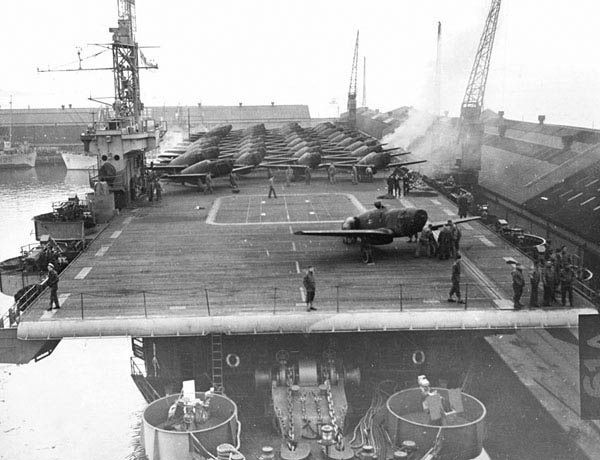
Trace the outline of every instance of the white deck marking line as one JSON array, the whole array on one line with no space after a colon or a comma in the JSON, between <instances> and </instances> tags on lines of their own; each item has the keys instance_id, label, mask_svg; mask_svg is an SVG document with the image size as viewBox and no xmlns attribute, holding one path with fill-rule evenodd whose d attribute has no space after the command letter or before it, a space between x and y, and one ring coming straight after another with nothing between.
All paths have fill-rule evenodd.
<instances>
[{"instance_id":1,"label":"white deck marking line","mask_svg":"<svg viewBox=\"0 0 600 460\"><path fill-rule=\"evenodd\" d=\"M121 235L122 231L123 230L120 230L113 232L111 236L110 237L111 239L115 239L119 237Z\"/></svg>"},{"instance_id":2,"label":"white deck marking line","mask_svg":"<svg viewBox=\"0 0 600 460\"><path fill-rule=\"evenodd\" d=\"M80 270L80 271L75 277L74 279L78 279L79 280L83 279L89 274L93 267L85 267Z\"/></svg>"},{"instance_id":3,"label":"white deck marking line","mask_svg":"<svg viewBox=\"0 0 600 460\"><path fill-rule=\"evenodd\" d=\"M347 196L359 212L360 213L366 212L367 208L352 194L343 194Z\"/></svg>"},{"instance_id":4,"label":"white deck marking line","mask_svg":"<svg viewBox=\"0 0 600 460\"><path fill-rule=\"evenodd\" d=\"M270 250L266 249L265 248L267 257L271 256L270 255L269 251Z\"/></svg>"},{"instance_id":5,"label":"white deck marking line","mask_svg":"<svg viewBox=\"0 0 600 460\"><path fill-rule=\"evenodd\" d=\"M473 227L467 223L462 223L464 224L459 224L464 228L469 230L473 230Z\"/></svg>"},{"instance_id":6,"label":"white deck marking line","mask_svg":"<svg viewBox=\"0 0 600 460\"><path fill-rule=\"evenodd\" d=\"M59 305L61 305L62 306L65 301L70 297L71 293L63 293L58 295L59 301Z\"/></svg>"},{"instance_id":7,"label":"white deck marking line","mask_svg":"<svg viewBox=\"0 0 600 460\"><path fill-rule=\"evenodd\" d=\"M54 315L57 312L61 310L55 309L49 311L45 310L42 314L41 319L51 319ZM71 294L69 293L63 293L58 295L59 304L62 308L64 304Z\"/></svg>"},{"instance_id":8,"label":"white deck marking line","mask_svg":"<svg viewBox=\"0 0 600 460\"><path fill-rule=\"evenodd\" d=\"M111 246L102 246L97 252L95 255L95 257L100 257L104 256L107 251L110 247Z\"/></svg>"},{"instance_id":9,"label":"white deck marking line","mask_svg":"<svg viewBox=\"0 0 600 460\"><path fill-rule=\"evenodd\" d=\"M186 310L186 306L169 306L169 310Z\"/></svg>"},{"instance_id":10,"label":"white deck marking line","mask_svg":"<svg viewBox=\"0 0 600 460\"><path fill-rule=\"evenodd\" d=\"M250 209L250 202L251 198L249 196L248 201L247 208L246 219L246 223L249 223ZM207 221L208 223L208 218Z\"/></svg>"},{"instance_id":11,"label":"white deck marking line","mask_svg":"<svg viewBox=\"0 0 600 460\"><path fill-rule=\"evenodd\" d=\"M403 207L408 208L415 208L416 206L409 200L404 198L400 198L399 200Z\"/></svg>"},{"instance_id":12,"label":"white deck marking line","mask_svg":"<svg viewBox=\"0 0 600 460\"><path fill-rule=\"evenodd\" d=\"M261 214L261 218L262 216L266 216L266 213L265 212L261 212L260 216Z\"/></svg>"},{"instance_id":13,"label":"white deck marking line","mask_svg":"<svg viewBox=\"0 0 600 460\"><path fill-rule=\"evenodd\" d=\"M127 225L134 219L132 218L134 217L130 216L128 217L123 221L123 225Z\"/></svg>"},{"instance_id":14,"label":"white deck marking line","mask_svg":"<svg viewBox=\"0 0 600 460\"><path fill-rule=\"evenodd\" d=\"M309 211L309 215L315 215L316 214L315 211Z\"/></svg>"},{"instance_id":15,"label":"white deck marking line","mask_svg":"<svg viewBox=\"0 0 600 460\"><path fill-rule=\"evenodd\" d=\"M212 225L232 226L249 225L280 225L284 223L289 223L290 221L286 222L249 222L250 214L250 206L252 198L259 198L263 204L265 203L263 195L248 195L248 208L246 218L246 222L229 223L216 222L216 218L219 210L224 200L232 200L236 197L220 197L215 200L207 215L205 222ZM348 193L337 193L334 195L339 195L348 198L359 212L360 213L364 212L368 209L352 194ZM286 196L293 196L297 197L302 196L306 196L325 195L323 194L289 194ZM314 219L309 221L291 221L295 224L304 224L315 223ZM332 220L330 221L319 221L319 223L342 223L342 220ZM305 200L308 204L311 200Z\"/></svg>"},{"instance_id":16,"label":"white deck marking line","mask_svg":"<svg viewBox=\"0 0 600 460\"><path fill-rule=\"evenodd\" d=\"M213 222L216 217L216 216L221 205L222 199L223 198L217 198L214 203L209 212L206 219L206 222L209 223Z\"/></svg>"},{"instance_id":17,"label":"white deck marking line","mask_svg":"<svg viewBox=\"0 0 600 460\"><path fill-rule=\"evenodd\" d=\"M449 216L455 216L456 214L455 212L446 208L443 209L444 213L445 213Z\"/></svg>"},{"instance_id":18,"label":"white deck marking line","mask_svg":"<svg viewBox=\"0 0 600 460\"><path fill-rule=\"evenodd\" d=\"M268 222L250 222L246 223L242 222L236 223L219 223L211 222L212 225L223 226L241 226L264 225L288 225L291 223L287 221L272 221ZM314 220L293 221L293 225L316 224L314 223L323 224L339 224L343 223L343 220L333 220L329 221L323 220L316 221Z\"/></svg>"},{"instance_id":19,"label":"white deck marking line","mask_svg":"<svg viewBox=\"0 0 600 460\"><path fill-rule=\"evenodd\" d=\"M300 287L299 289L300 291L302 302L306 303L306 296L304 288Z\"/></svg>"},{"instance_id":20,"label":"white deck marking line","mask_svg":"<svg viewBox=\"0 0 600 460\"><path fill-rule=\"evenodd\" d=\"M296 252L297 251L296 247L295 242L292 242L292 251Z\"/></svg>"},{"instance_id":21,"label":"white deck marking line","mask_svg":"<svg viewBox=\"0 0 600 460\"><path fill-rule=\"evenodd\" d=\"M439 200L435 199L431 198L433 199L430 199L431 202L436 205L441 205L441 202Z\"/></svg>"},{"instance_id":22,"label":"white deck marking line","mask_svg":"<svg viewBox=\"0 0 600 460\"><path fill-rule=\"evenodd\" d=\"M482 243L489 247L495 247L496 245L484 236L482 235L475 235L475 238L479 239Z\"/></svg>"},{"instance_id":23,"label":"white deck marking line","mask_svg":"<svg viewBox=\"0 0 600 460\"><path fill-rule=\"evenodd\" d=\"M286 216L288 221L292 220L290 218L289 210L286 198L287 197L283 196L285 209L286 211Z\"/></svg>"},{"instance_id":24,"label":"white deck marking line","mask_svg":"<svg viewBox=\"0 0 600 460\"><path fill-rule=\"evenodd\" d=\"M295 262L296 266L296 270L299 275L301 273L299 263L298 261Z\"/></svg>"},{"instance_id":25,"label":"white deck marking line","mask_svg":"<svg viewBox=\"0 0 600 460\"><path fill-rule=\"evenodd\" d=\"M265 203L265 201L263 200L261 200L259 210L259 223L263 224L262 219L263 215L265 215L265 216L267 215L263 213L263 206Z\"/></svg>"}]
</instances>

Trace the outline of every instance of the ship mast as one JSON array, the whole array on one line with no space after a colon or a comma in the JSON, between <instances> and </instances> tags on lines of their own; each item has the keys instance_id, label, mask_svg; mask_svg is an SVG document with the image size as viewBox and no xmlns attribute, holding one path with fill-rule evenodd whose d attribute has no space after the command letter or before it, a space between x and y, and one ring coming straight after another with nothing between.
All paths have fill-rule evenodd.
<instances>
[{"instance_id":1,"label":"ship mast","mask_svg":"<svg viewBox=\"0 0 600 460\"><path fill-rule=\"evenodd\" d=\"M113 61L114 89L115 99L113 106L116 118L132 118L133 124L139 123L143 106L140 95L139 66L139 52L138 45L135 39L135 0L118 0L118 27L108 29L113 35L112 49Z\"/></svg>"}]
</instances>

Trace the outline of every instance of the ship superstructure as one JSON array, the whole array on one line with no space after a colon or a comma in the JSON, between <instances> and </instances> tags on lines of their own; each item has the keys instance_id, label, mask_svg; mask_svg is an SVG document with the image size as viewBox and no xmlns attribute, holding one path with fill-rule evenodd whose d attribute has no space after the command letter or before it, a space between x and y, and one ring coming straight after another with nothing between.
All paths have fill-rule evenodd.
<instances>
[{"instance_id":1,"label":"ship superstructure","mask_svg":"<svg viewBox=\"0 0 600 460\"><path fill-rule=\"evenodd\" d=\"M139 72L140 68L139 47L135 39L135 2L131 0L120 0L118 27L109 29L113 36L111 47L113 59L113 66L115 98L113 104L102 112L102 117L81 135L85 150L98 156L98 175L92 178L92 185L99 181L107 182L110 192L114 193L116 208L122 208L130 204L135 193L135 189L145 178L145 153L157 147L161 136L166 130L165 125L161 126L145 111L140 96Z\"/></svg>"}]
</instances>

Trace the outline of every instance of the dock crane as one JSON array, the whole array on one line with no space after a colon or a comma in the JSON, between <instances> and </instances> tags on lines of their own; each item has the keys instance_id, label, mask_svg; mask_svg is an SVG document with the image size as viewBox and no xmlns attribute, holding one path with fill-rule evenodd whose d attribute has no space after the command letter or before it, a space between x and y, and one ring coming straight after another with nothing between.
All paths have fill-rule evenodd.
<instances>
[{"instance_id":1,"label":"dock crane","mask_svg":"<svg viewBox=\"0 0 600 460\"><path fill-rule=\"evenodd\" d=\"M476 185L481 167L481 147L483 136L483 125L481 121L481 116L487 79L501 3L501 0L492 0L470 75L465 94L461 107L460 118L460 125L458 141L460 148L460 177L459 182L466 186Z\"/></svg>"},{"instance_id":2,"label":"dock crane","mask_svg":"<svg viewBox=\"0 0 600 460\"><path fill-rule=\"evenodd\" d=\"M351 130L356 128L357 92L357 75L358 59L359 37L359 31L357 31L356 40L353 58L350 80L348 95L347 107L348 117L348 126Z\"/></svg>"}]
</instances>

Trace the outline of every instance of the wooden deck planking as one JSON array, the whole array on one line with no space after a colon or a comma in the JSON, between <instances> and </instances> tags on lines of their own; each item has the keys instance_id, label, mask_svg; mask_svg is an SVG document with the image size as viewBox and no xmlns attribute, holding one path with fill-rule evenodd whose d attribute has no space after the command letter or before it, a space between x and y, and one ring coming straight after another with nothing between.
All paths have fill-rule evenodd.
<instances>
[{"instance_id":1,"label":"wooden deck planking","mask_svg":"<svg viewBox=\"0 0 600 460\"><path fill-rule=\"evenodd\" d=\"M337 238L302 237L293 235L293 231L304 228L337 228L345 217L361 213L357 202L368 209L383 190L372 190L377 184L350 185L349 181L340 181L335 186L325 183L325 178L317 177L311 185L296 184L269 201L263 179L244 177L241 195L231 195L228 188L217 186L215 195L198 194L194 189L168 185L160 203L145 203L116 217L91 245L61 276L59 293L71 293L60 312L44 319L76 318L81 316L82 295L84 319L101 317L206 315L210 307L211 314L233 315L241 311L258 313L292 312L302 308L302 272L309 264L316 267L317 291L316 306L326 311L451 309L460 310L465 307L445 302L450 286L451 261L414 257L415 244L401 238L391 244L374 248L375 265L361 264L358 246L346 246ZM501 257L509 256L520 258L519 254L478 222L471 222L472 230L463 229L462 247L464 254L504 291L510 279L510 268ZM468 270L463 270L463 284L468 283L469 308L495 308L490 295ZM447 209L455 209L443 196L435 198L441 203L437 206L427 197L409 197L412 204L428 210L432 221L448 220ZM39 320L48 299L44 297L24 320ZM219 205L212 224L206 222L215 203ZM400 207L400 200L383 200L387 207ZM475 235L483 235L496 246L490 247L481 242ZM84 279L74 279L86 267L92 267ZM95 256L101 247L108 247L103 256Z\"/></svg>"}]
</instances>

